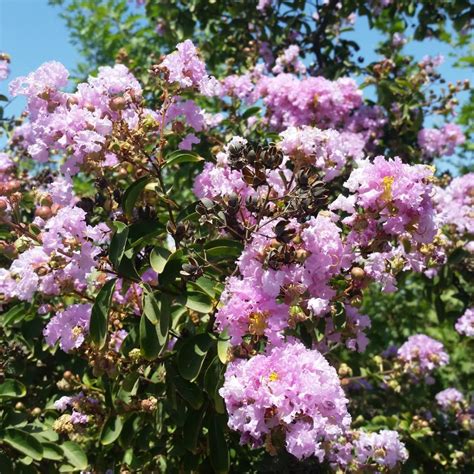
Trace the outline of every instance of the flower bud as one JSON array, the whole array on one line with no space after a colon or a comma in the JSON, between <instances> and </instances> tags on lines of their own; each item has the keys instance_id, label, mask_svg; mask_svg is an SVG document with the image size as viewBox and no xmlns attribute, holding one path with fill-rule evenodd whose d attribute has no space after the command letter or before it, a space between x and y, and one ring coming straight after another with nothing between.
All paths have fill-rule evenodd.
<instances>
[{"instance_id":1,"label":"flower bud","mask_svg":"<svg viewBox=\"0 0 474 474\"><path fill-rule=\"evenodd\" d=\"M109 105L111 110L117 112L125 109L127 105L127 101L123 97L117 96L110 100Z\"/></svg>"},{"instance_id":2,"label":"flower bud","mask_svg":"<svg viewBox=\"0 0 474 474\"><path fill-rule=\"evenodd\" d=\"M35 209L35 216L39 217L46 220L47 219L49 219L53 215L51 207L45 206L41 206Z\"/></svg>"},{"instance_id":3,"label":"flower bud","mask_svg":"<svg viewBox=\"0 0 474 474\"><path fill-rule=\"evenodd\" d=\"M362 268L358 267L355 267L351 269L351 275L353 279L358 280L362 280L365 276L365 272Z\"/></svg>"}]
</instances>

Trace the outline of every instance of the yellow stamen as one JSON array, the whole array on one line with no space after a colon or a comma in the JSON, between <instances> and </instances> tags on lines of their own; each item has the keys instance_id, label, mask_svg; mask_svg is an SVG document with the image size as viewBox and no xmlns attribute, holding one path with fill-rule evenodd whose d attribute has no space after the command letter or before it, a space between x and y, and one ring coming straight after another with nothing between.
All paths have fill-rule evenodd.
<instances>
[{"instance_id":1,"label":"yellow stamen","mask_svg":"<svg viewBox=\"0 0 474 474\"><path fill-rule=\"evenodd\" d=\"M72 331L73 338L76 340L83 332L83 329L79 326L77 326L73 328Z\"/></svg>"},{"instance_id":2,"label":"yellow stamen","mask_svg":"<svg viewBox=\"0 0 474 474\"><path fill-rule=\"evenodd\" d=\"M258 312L259 313L254 313L250 315L249 320L249 333L253 335L259 336L263 336L264 332L267 327L266 318L266 314Z\"/></svg>"},{"instance_id":3,"label":"yellow stamen","mask_svg":"<svg viewBox=\"0 0 474 474\"><path fill-rule=\"evenodd\" d=\"M392 186L394 181L394 177L392 176L385 176L382 180L382 182L384 190L381 197L386 201L390 201L392 198Z\"/></svg>"},{"instance_id":4,"label":"yellow stamen","mask_svg":"<svg viewBox=\"0 0 474 474\"><path fill-rule=\"evenodd\" d=\"M274 371L272 371L269 376L269 381L273 382L278 380L279 378L278 374Z\"/></svg>"}]
</instances>

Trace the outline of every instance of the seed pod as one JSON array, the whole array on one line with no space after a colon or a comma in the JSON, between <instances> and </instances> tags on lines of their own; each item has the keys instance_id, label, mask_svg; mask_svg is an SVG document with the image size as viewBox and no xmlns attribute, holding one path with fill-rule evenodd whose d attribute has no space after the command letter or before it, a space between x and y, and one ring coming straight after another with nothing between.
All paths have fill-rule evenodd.
<instances>
[{"instance_id":1,"label":"seed pod","mask_svg":"<svg viewBox=\"0 0 474 474\"><path fill-rule=\"evenodd\" d=\"M38 218L39 217L43 219L48 219L53 215L52 210L50 207L46 206L41 206L37 208L36 207L35 214Z\"/></svg>"},{"instance_id":2,"label":"seed pod","mask_svg":"<svg viewBox=\"0 0 474 474\"><path fill-rule=\"evenodd\" d=\"M125 109L127 105L127 102L125 98L120 96L117 96L110 100L109 105L111 110L117 112Z\"/></svg>"}]
</instances>

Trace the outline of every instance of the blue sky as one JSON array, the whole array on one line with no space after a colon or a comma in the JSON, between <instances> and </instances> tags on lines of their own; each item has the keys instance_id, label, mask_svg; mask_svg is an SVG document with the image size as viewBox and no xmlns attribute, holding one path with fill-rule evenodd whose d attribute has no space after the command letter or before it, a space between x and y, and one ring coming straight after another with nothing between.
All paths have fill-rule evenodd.
<instances>
[{"instance_id":1,"label":"blue sky","mask_svg":"<svg viewBox=\"0 0 474 474\"><path fill-rule=\"evenodd\" d=\"M70 44L68 32L63 21L59 16L59 8L48 5L48 0L0 0L0 50L9 53L12 59L11 68L11 79L29 72L35 69L45 61L54 60L62 62L68 69L73 70L80 58L74 46ZM449 81L455 82L457 79L466 77L468 71L452 68L453 59L449 57L450 46L435 40L428 40L423 43L412 42L406 47L406 51L420 59L426 54L434 55L441 54L445 55L445 63L439 68L439 72ZM370 29L364 17L356 20L356 31L347 35L358 42L362 47L361 55L365 57L367 63L377 59L374 49L380 37L378 33ZM18 114L23 110L24 101L20 98L16 98L8 109L9 114ZM4 81L0 86L0 93L6 94L7 90L7 85ZM432 125L435 121L431 119L426 125Z\"/></svg>"},{"instance_id":2,"label":"blue sky","mask_svg":"<svg viewBox=\"0 0 474 474\"><path fill-rule=\"evenodd\" d=\"M68 33L63 21L58 15L58 9L48 5L48 0L0 0L0 51L8 53L11 57L11 72L10 79L26 74L35 69L46 61L55 60L62 62L68 69L73 69L79 60L79 56L74 47L70 44ZM16 98L10 105L7 110L9 114L17 114L22 111L24 102L21 98ZM3 81L0 84L0 93L6 94L7 90L7 83Z\"/></svg>"}]
</instances>

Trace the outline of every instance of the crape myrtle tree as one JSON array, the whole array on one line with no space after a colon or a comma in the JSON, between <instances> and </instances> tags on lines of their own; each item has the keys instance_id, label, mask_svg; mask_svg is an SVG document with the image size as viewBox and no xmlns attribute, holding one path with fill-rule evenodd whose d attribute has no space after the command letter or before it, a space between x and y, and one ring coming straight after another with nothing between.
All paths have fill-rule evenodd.
<instances>
[{"instance_id":1,"label":"crape myrtle tree","mask_svg":"<svg viewBox=\"0 0 474 474\"><path fill-rule=\"evenodd\" d=\"M55 0L84 59L71 78L63 64L52 61L9 83L1 111L3 150L0 154L0 378L0 472L472 472L474 465L472 390L474 321L474 178L472 158L468 70L473 58L468 55L470 2L420 1L195 1ZM441 42L451 47L461 79L447 84L437 70L443 59L438 55L416 58L404 52L413 39L427 46ZM378 45L358 44L349 34L363 20L381 36ZM8 102L18 96L26 97L26 110L19 118L8 115ZM0 79L7 85L10 56L0 55ZM441 159L450 172L437 171Z\"/></svg>"}]
</instances>

